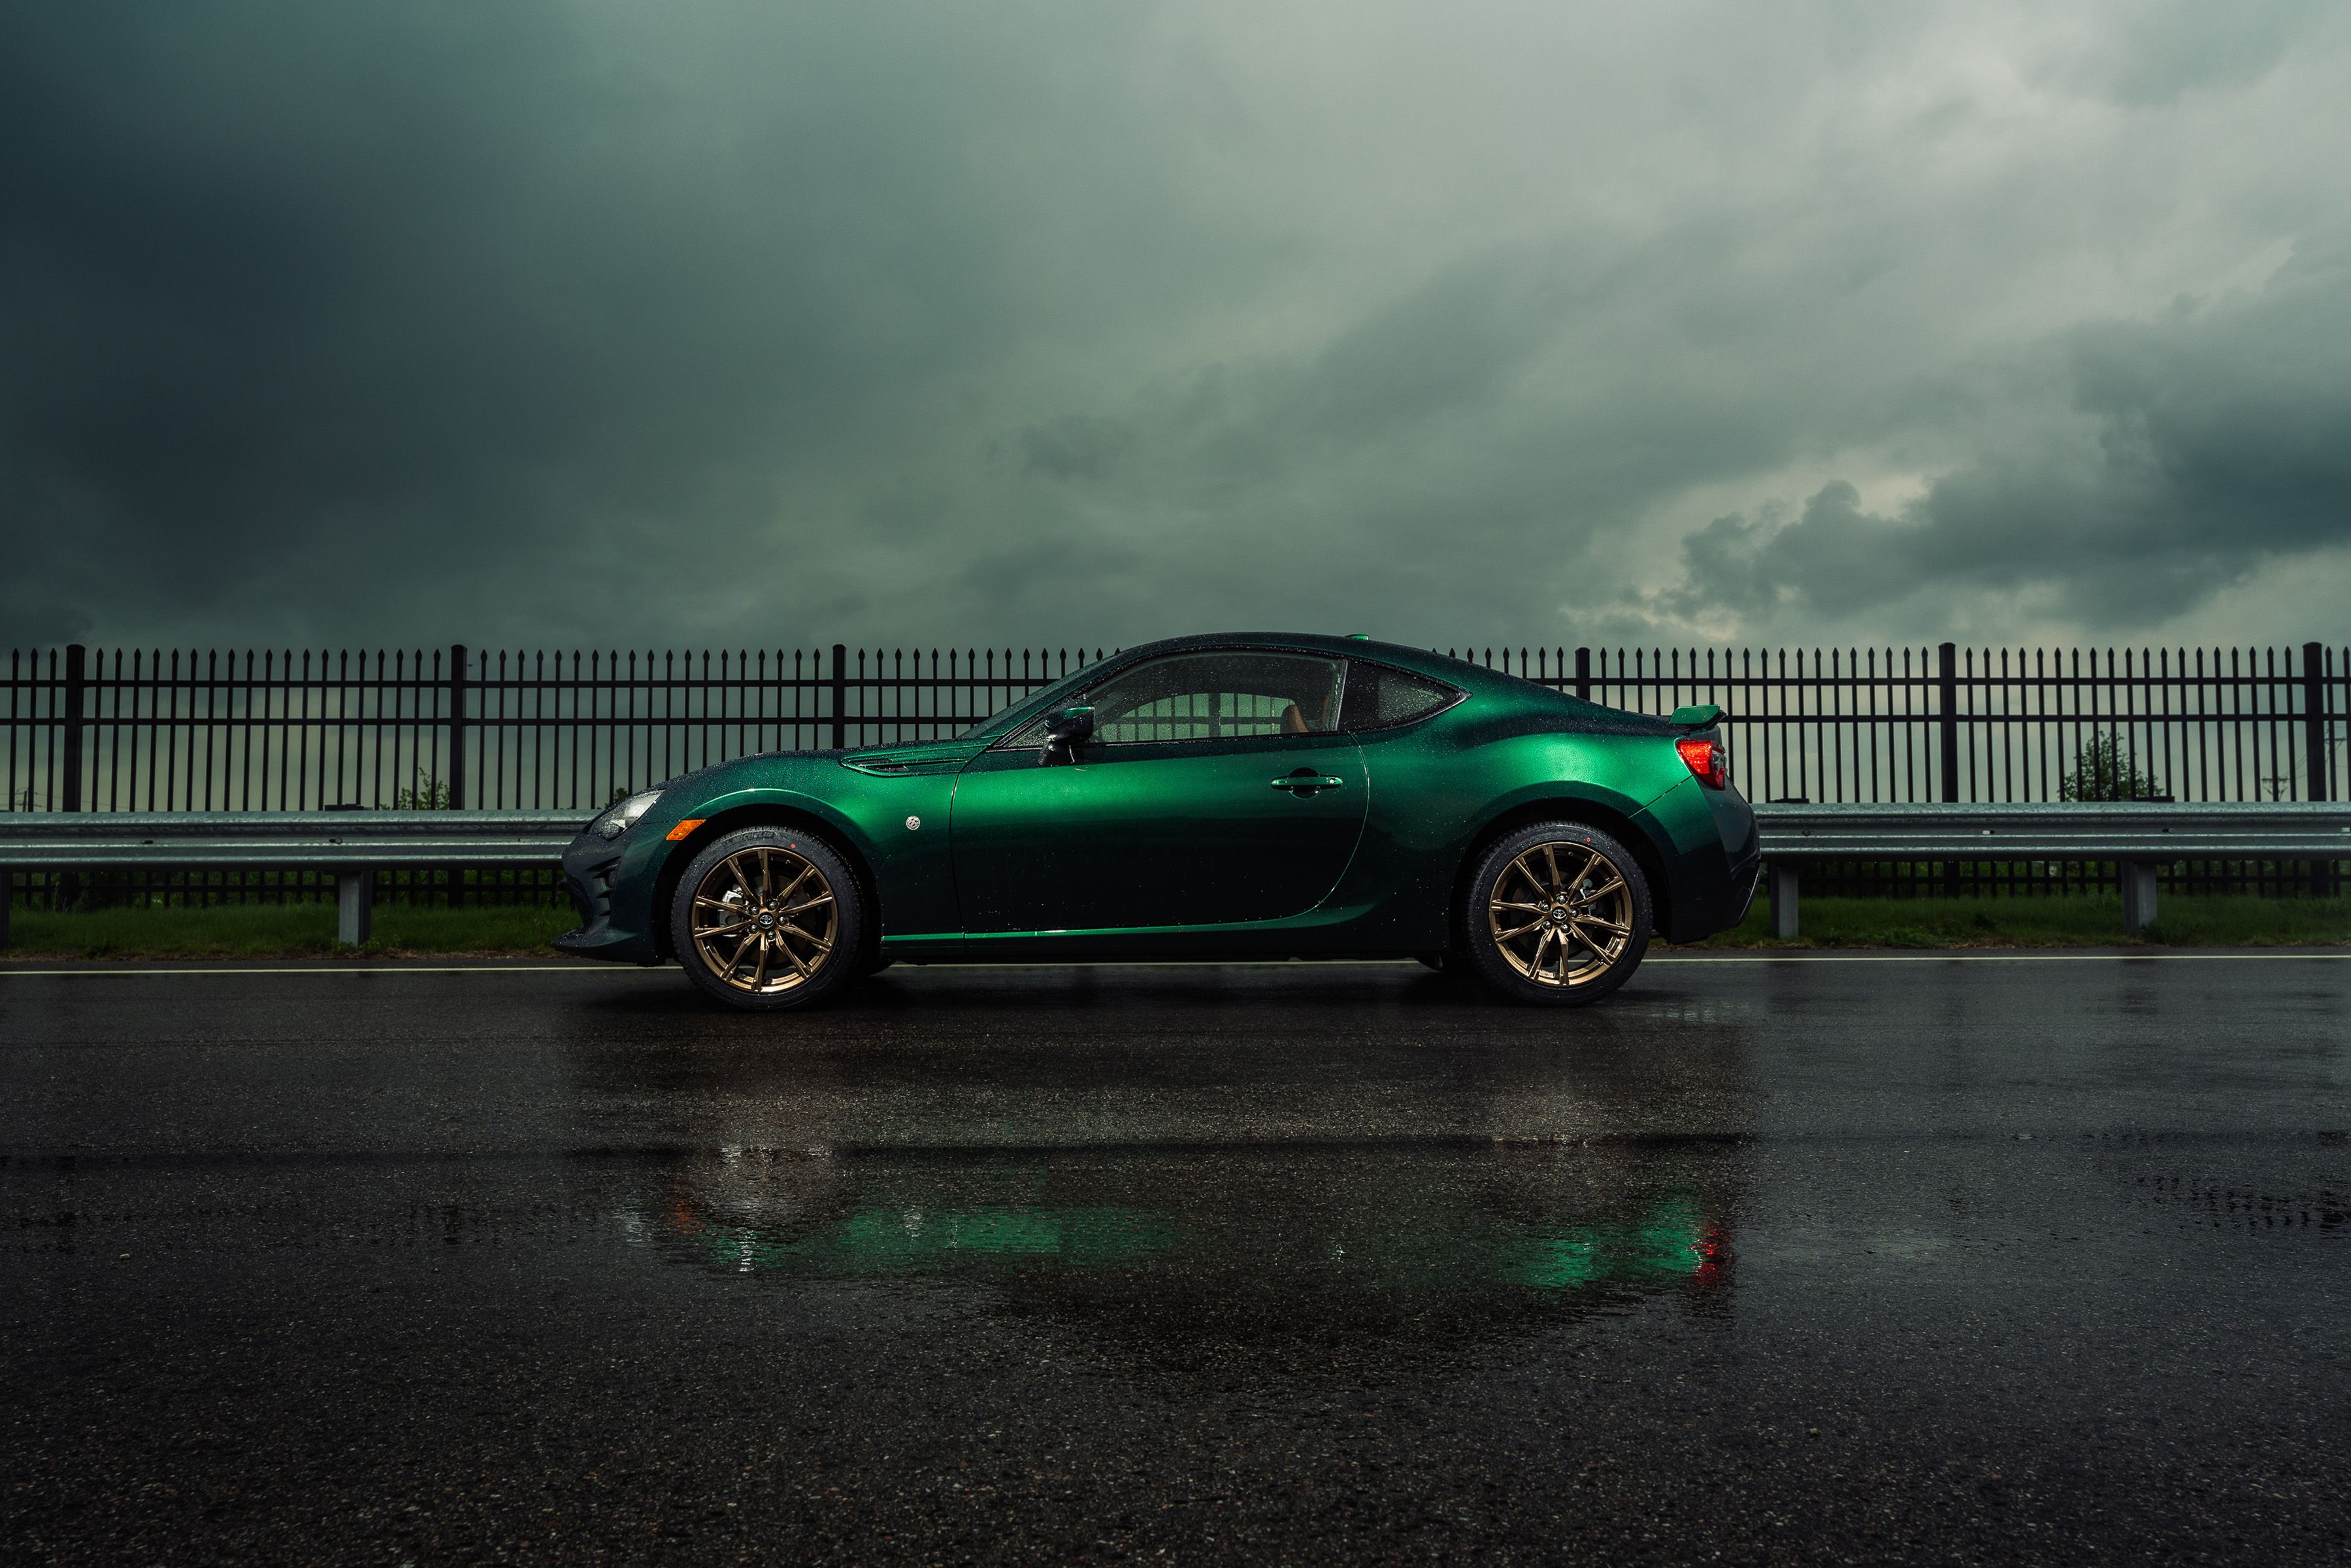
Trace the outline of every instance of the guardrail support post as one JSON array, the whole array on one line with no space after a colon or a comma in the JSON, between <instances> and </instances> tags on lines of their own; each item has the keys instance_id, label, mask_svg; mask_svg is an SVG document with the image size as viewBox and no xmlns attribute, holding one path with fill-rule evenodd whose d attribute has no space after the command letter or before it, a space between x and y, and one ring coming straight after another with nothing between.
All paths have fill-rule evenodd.
<instances>
[{"instance_id":1,"label":"guardrail support post","mask_svg":"<svg viewBox=\"0 0 2351 1568\"><path fill-rule=\"evenodd\" d=\"M2123 862L2120 866L2124 911L2124 924L2126 934L2136 935L2156 921L2158 904L2157 862L2135 860Z\"/></svg>"},{"instance_id":2,"label":"guardrail support post","mask_svg":"<svg viewBox=\"0 0 2351 1568\"><path fill-rule=\"evenodd\" d=\"M7 867L0 864L0 950L5 950L9 941L9 925L13 890L13 872Z\"/></svg>"},{"instance_id":3,"label":"guardrail support post","mask_svg":"<svg viewBox=\"0 0 2351 1568\"><path fill-rule=\"evenodd\" d=\"M1793 863L1771 863L1767 868L1770 934L1774 940L1794 940L1799 935L1799 870Z\"/></svg>"},{"instance_id":4,"label":"guardrail support post","mask_svg":"<svg viewBox=\"0 0 2351 1568\"><path fill-rule=\"evenodd\" d=\"M373 873L372 869L342 869L336 873L338 916L338 942L344 946L356 947L365 946L371 935L371 913Z\"/></svg>"}]
</instances>

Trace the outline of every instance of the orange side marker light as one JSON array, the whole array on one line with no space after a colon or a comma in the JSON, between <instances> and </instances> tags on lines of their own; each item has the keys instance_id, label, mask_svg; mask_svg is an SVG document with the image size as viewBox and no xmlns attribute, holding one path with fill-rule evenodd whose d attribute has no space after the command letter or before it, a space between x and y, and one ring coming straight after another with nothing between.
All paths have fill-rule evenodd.
<instances>
[{"instance_id":1,"label":"orange side marker light","mask_svg":"<svg viewBox=\"0 0 2351 1568\"><path fill-rule=\"evenodd\" d=\"M702 825L705 819L685 819L677 823L665 836L667 841L680 841L688 837Z\"/></svg>"}]
</instances>

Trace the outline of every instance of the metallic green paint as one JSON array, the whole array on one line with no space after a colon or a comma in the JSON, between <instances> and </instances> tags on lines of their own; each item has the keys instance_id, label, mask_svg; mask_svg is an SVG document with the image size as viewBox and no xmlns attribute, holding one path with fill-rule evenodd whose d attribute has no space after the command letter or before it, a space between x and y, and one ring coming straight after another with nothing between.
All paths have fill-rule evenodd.
<instances>
[{"instance_id":1,"label":"metallic green paint","mask_svg":"<svg viewBox=\"0 0 2351 1568\"><path fill-rule=\"evenodd\" d=\"M1090 747L1072 765L1040 766L1028 751L990 750L959 775L950 823L956 879L967 932L1183 926L1277 920L1306 915L1333 889L1355 851L1365 814L1366 779L1356 744L1345 735L1316 735ZM1274 787L1274 779L1296 774L1343 782L1298 792Z\"/></svg>"},{"instance_id":2,"label":"metallic green paint","mask_svg":"<svg viewBox=\"0 0 2351 1568\"><path fill-rule=\"evenodd\" d=\"M1392 644L1307 634L1238 634L1179 640L1134 648L1040 691L956 741L747 757L675 779L619 841L576 840L564 862L584 923L556 944L569 952L644 964L665 960L665 913L678 871L711 836L769 821L821 834L856 863L879 913L881 949L890 956L1038 960L1061 957L1373 956L1435 954L1454 946L1454 906L1471 852L1498 830L1544 819L1583 821L1624 838L1650 873L1660 934L1685 942L1738 923L1752 894L1758 862L1753 813L1734 790L1709 789L1692 777L1672 743L1693 729L1720 737L1713 714L1686 708L1675 720L1623 713L1468 664ZM1176 653L1256 647L1372 660L1447 684L1466 695L1447 708L1391 728L1352 734L1290 734L1080 747L1076 761L1049 766L1008 742L1032 716L1070 703L1141 660ZM703 823L680 842L665 836L689 817Z\"/></svg>"}]
</instances>

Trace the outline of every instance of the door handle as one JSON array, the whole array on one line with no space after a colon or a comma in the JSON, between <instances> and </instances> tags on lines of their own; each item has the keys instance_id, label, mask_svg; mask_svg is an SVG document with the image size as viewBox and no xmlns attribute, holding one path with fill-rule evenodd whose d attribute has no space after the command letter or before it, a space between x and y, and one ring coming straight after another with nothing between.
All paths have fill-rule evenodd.
<instances>
[{"instance_id":1,"label":"door handle","mask_svg":"<svg viewBox=\"0 0 2351 1568\"><path fill-rule=\"evenodd\" d=\"M1326 775L1315 775L1302 771L1270 780L1274 789L1290 790L1301 799L1319 789L1336 788L1345 783L1342 778Z\"/></svg>"}]
</instances>

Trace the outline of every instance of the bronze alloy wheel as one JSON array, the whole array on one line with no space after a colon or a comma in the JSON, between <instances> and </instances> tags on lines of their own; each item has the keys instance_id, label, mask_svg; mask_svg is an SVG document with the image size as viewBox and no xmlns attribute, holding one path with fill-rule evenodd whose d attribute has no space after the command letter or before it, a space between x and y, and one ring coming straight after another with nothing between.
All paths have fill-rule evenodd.
<instances>
[{"instance_id":1,"label":"bronze alloy wheel","mask_svg":"<svg viewBox=\"0 0 2351 1568\"><path fill-rule=\"evenodd\" d=\"M700 847L679 874L671 908L671 951L680 956L689 978L706 994L728 1005L755 1011L803 1007L873 966L864 949L871 940L861 880L833 846L795 827L781 825L738 829Z\"/></svg>"},{"instance_id":2,"label":"bronze alloy wheel","mask_svg":"<svg viewBox=\"0 0 2351 1568\"><path fill-rule=\"evenodd\" d=\"M1520 1000L1577 1004L1613 990L1636 967L1646 951L1652 915L1649 889L1639 863L1612 837L1579 824L1555 821L1523 828L1489 848L1472 883L1479 894L1467 935L1470 958L1488 981Z\"/></svg>"},{"instance_id":3,"label":"bronze alloy wheel","mask_svg":"<svg viewBox=\"0 0 2351 1568\"><path fill-rule=\"evenodd\" d=\"M1606 855L1587 844L1568 841L1541 843L1514 857L1492 887L1487 916L1499 950L1518 974L1539 984L1573 987L1598 977L1622 956L1632 936L1632 891L1623 873Z\"/></svg>"},{"instance_id":4,"label":"bronze alloy wheel","mask_svg":"<svg viewBox=\"0 0 2351 1568\"><path fill-rule=\"evenodd\" d=\"M726 986L758 997L789 991L813 979L831 959L837 943L838 904L831 882L808 858L788 848L763 844L746 847L719 860L703 874L694 892L691 930L695 950L709 973Z\"/></svg>"}]
</instances>

